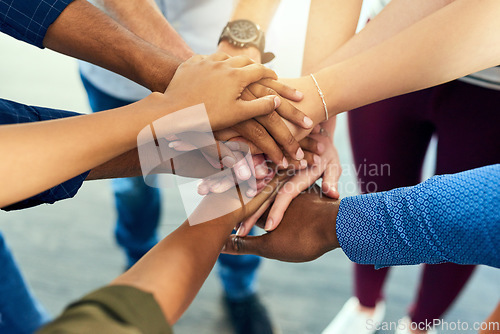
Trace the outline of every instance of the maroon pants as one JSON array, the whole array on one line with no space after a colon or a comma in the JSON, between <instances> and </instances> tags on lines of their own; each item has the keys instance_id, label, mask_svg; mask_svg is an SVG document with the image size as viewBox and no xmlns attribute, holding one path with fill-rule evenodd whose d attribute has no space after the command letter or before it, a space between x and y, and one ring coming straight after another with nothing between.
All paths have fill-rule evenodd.
<instances>
[{"instance_id":1,"label":"maroon pants","mask_svg":"<svg viewBox=\"0 0 500 334\"><path fill-rule=\"evenodd\" d=\"M430 139L435 134L438 138L436 174L454 173L491 164L500 163L500 91L482 88L458 81L378 102L349 112L349 127L354 159L362 193L388 190L398 187L414 185L420 182L422 165ZM474 266L447 263L435 265L425 265L422 276L417 298L409 313L413 322L423 322L440 318L457 296L473 272ZM363 306L374 307L377 301L383 298L381 291L389 268L376 270L371 265L355 265L355 294Z\"/></svg>"}]
</instances>

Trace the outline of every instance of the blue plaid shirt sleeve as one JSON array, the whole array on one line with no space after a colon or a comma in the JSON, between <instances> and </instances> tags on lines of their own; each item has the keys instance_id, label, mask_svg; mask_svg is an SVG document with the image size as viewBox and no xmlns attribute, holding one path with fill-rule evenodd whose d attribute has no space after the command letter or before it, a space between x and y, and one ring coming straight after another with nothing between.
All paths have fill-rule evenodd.
<instances>
[{"instance_id":1,"label":"blue plaid shirt sleeve","mask_svg":"<svg viewBox=\"0 0 500 334\"><path fill-rule=\"evenodd\" d=\"M450 175L436 176L416 186L396 189L390 191L346 198L342 200L337 217L337 236L341 247L345 254L354 262L362 264L374 264L378 268L387 266L450 262L461 264L483 264L500 268L500 208L500 164L499 164Z\"/></svg>"},{"instance_id":2,"label":"blue plaid shirt sleeve","mask_svg":"<svg viewBox=\"0 0 500 334\"><path fill-rule=\"evenodd\" d=\"M61 13L73 0L0 0L0 31L18 39L43 49L43 40L49 27L58 17Z\"/></svg>"},{"instance_id":3,"label":"blue plaid shirt sleeve","mask_svg":"<svg viewBox=\"0 0 500 334\"><path fill-rule=\"evenodd\" d=\"M70 117L81 115L73 112L38 107L29 106L6 100L0 98L0 125L33 122ZM80 187L81 187L89 172L86 172L82 174L37 195L1 209L8 211L27 208L46 203L51 204L57 201L75 196Z\"/></svg>"}]
</instances>

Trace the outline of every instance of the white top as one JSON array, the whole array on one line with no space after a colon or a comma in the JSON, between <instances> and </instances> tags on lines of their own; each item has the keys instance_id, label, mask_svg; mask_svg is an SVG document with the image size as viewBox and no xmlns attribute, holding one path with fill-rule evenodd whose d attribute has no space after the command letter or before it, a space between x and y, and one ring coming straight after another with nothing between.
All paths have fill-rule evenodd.
<instances>
[{"instance_id":1,"label":"white top","mask_svg":"<svg viewBox=\"0 0 500 334\"><path fill-rule=\"evenodd\" d=\"M168 21L195 53L202 54L211 54L216 51L218 39L222 30L230 18L234 4L232 0L156 0L160 9ZM85 78L102 91L114 97L128 101L133 101L141 99L150 94L149 90L119 75L86 62L80 61L80 70Z\"/></svg>"}]
</instances>

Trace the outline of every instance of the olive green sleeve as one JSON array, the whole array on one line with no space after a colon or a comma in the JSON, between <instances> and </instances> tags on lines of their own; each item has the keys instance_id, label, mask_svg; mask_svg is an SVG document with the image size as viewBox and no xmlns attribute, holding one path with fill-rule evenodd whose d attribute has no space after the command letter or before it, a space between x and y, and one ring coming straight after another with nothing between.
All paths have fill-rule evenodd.
<instances>
[{"instance_id":1,"label":"olive green sleeve","mask_svg":"<svg viewBox=\"0 0 500 334\"><path fill-rule=\"evenodd\" d=\"M89 294L72 304L57 318L38 331L38 334L71 333L83 333L144 334L171 334L172 331L153 295L130 286L107 286Z\"/></svg>"}]
</instances>

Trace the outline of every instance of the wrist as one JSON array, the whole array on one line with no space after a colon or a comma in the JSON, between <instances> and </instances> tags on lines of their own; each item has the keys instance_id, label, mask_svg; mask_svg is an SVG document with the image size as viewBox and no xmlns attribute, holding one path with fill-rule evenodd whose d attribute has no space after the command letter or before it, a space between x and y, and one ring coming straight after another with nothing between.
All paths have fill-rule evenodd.
<instances>
[{"instance_id":1,"label":"wrist","mask_svg":"<svg viewBox=\"0 0 500 334\"><path fill-rule=\"evenodd\" d=\"M164 93L168 86L181 62L180 60L160 51L158 51L157 55L153 57L152 61L145 61L143 59L135 63L140 65L138 72L143 80L144 86L154 92Z\"/></svg>"},{"instance_id":2,"label":"wrist","mask_svg":"<svg viewBox=\"0 0 500 334\"><path fill-rule=\"evenodd\" d=\"M340 200L334 200L328 199L325 203L323 215L322 216L327 220L325 226L325 231L323 232L326 240L326 244L328 248L328 252L339 247L339 242L337 237L336 224L336 220L339 210Z\"/></svg>"},{"instance_id":3,"label":"wrist","mask_svg":"<svg viewBox=\"0 0 500 334\"><path fill-rule=\"evenodd\" d=\"M253 46L249 46L241 48L233 45L226 40L223 40L219 43L218 50L232 56L244 55L247 56L256 62L261 64L261 53L257 47Z\"/></svg>"},{"instance_id":4,"label":"wrist","mask_svg":"<svg viewBox=\"0 0 500 334\"><path fill-rule=\"evenodd\" d=\"M318 72L314 74L316 80L324 95L324 99L327 107L328 113L329 118L333 118L338 114L347 110L342 110L341 104L342 105L340 96L342 91L340 85L337 84L338 81L335 72L330 71L330 69L326 69ZM318 93L317 93L319 101L323 105Z\"/></svg>"}]
</instances>

